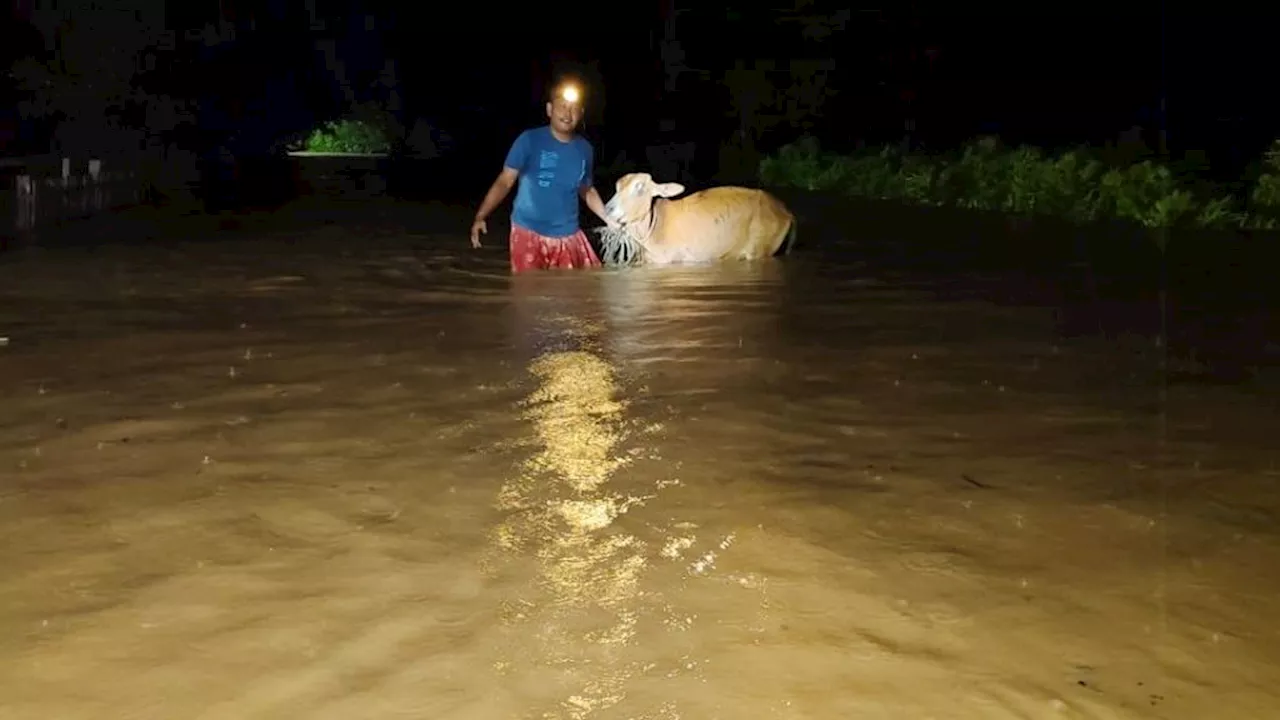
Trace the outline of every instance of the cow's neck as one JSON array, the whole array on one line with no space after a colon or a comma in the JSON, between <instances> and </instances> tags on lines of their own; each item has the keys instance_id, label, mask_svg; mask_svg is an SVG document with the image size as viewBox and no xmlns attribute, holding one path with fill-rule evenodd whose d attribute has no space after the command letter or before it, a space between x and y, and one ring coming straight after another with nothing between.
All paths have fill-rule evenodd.
<instances>
[{"instance_id":1,"label":"cow's neck","mask_svg":"<svg viewBox=\"0 0 1280 720\"><path fill-rule=\"evenodd\" d=\"M653 240L656 228L660 225L661 216L669 200L662 198L656 198L651 207L650 220L643 232L643 237L639 239L641 244L647 244Z\"/></svg>"}]
</instances>

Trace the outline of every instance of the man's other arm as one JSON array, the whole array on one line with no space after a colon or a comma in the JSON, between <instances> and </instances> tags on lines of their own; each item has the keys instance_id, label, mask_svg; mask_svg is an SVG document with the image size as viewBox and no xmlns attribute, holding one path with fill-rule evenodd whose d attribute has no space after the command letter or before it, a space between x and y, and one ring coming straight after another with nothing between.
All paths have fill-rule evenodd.
<instances>
[{"instance_id":1,"label":"man's other arm","mask_svg":"<svg viewBox=\"0 0 1280 720\"><path fill-rule=\"evenodd\" d=\"M520 170L526 163L528 152L528 140L526 135L522 134L515 141L509 150L502 169L488 190L474 218L470 233L472 246L476 248L480 247L479 235L487 232L487 218L506 198L518 180Z\"/></svg>"},{"instance_id":2,"label":"man's other arm","mask_svg":"<svg viewBox=\"0 0 1280 720\"><path fill-rule=\"evenodd\" d=\"M522 133L513 143L504 161L504 166L486 194L476 214L476 222L483 222L505 199L518 180L520 171L527 163L529 152L529 139L527 133Z\"/></svg>"},{"instance_id":3,"label":"man's other arm","mask_svg":"<svg viewBox=\"0 0 1280 720\"><path fill-rule=\"evenodd\" d=\"M476 222L483 222L506 198L518 180L519 170L505 165L487 192L475 216Z\"/></svg>"}]
</instances>

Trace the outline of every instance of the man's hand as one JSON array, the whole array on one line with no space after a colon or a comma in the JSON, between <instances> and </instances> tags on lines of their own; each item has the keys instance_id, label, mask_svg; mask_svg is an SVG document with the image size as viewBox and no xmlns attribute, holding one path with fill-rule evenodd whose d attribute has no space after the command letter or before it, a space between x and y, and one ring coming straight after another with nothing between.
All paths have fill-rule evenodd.
<instances>
[{"instance_id":1,"label":"man's hand","mask_svg":"<svg viewBox=\"0 0 1280 720\"><path fill-rule=\"evenodd\" d=\"M518 180L518 170L505 166L488 191L478 210L470 230L470 236L472 247L476 249L481 248L480 234L487 234L487 225L485 220L504 199Z\"/></svg>"},{"instance_id":2,"label":"man's hand","mask_svg":"<svg viewBox=\"0 0 1280 720\"><path fill-rule=\"evenodd\" d=\"M620 227L619 223L610 218L605 209L605 205L594 186L589 185L580 188L580 194L589 209L601 219L609 229L615 230Z\"/></svg>"}]
</instances>

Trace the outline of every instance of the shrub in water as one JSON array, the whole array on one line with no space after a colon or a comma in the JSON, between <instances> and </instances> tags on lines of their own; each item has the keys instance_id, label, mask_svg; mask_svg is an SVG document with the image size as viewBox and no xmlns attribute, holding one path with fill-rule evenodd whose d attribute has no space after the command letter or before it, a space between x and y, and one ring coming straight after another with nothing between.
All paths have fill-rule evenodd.
<instances>
[{"instance_id":1,"label":"shrub in water","mask_svg":"<svg viewBox=\"0 0 1280 720\"><path fill-rule=\"evenodd\" d=\"M392 152L396 145L403 140L403 132L395 118L384 111L361 107L349 117L326 123L312 132L307 139L305 145L307 151L321 153L385 154Z\"/></svg>"},{"instance_id":2,"label":"shrub in water","mask_svg":"<svg viewBox=\"0 0 1280 720\"><path fill-rule=\"evenodd\" d=\"M1078 149L1050 156L1033 147L1005 148L996 137L983 137L966 144L959 152L945 155L903 154L892 146L845 156L823 152L811 137L785 147L763 160L758 172L762 184L816 191L838 191L848 195L876 199L892 199L920 205L947 206L1025 216L1054 216L1082 223L1104 218L1120 219L1149 227L1168 227L1187 224L1212 227L1280 227L1280 141L1265 155L1263 170L1250 192L1248 213L1240 211L1235 198L1150 159L1118 166L1105 163L1097 151Z\"/></svg>"},{"instance_id":3,"label":"shrub in water","mask_svg":"<svg viewBox=\"0 0 1280 720\"><path fill-rule=\"evenodd\" d=\"M354 120L343 120L328 123L313 131L307 139L306 146L307 151L321 153L363 153L368 154L389 152L391 146L385 135L375 128L363 122Z\"/></svg>"},{"instance_id":4,"label":"shrub in water","mask_svg":"<svg viewBox=\"0 0 1280 720\"><path fill-rule=\"evenodd\" d=\"M1280 140L1275 140L1264 155L1262 162L1262 173L1257 177L1249 196L1249 226L1260 228L1274 229L1280 226Z\"/></svg>"}]
</instances>

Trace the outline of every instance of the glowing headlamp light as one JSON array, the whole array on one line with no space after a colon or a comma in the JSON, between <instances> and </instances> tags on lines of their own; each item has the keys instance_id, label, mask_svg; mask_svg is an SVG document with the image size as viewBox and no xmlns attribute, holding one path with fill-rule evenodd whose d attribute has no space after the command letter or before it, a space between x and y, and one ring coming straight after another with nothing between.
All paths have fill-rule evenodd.
<instances>
[{"instance_id":1,"label":"glowing headlamp light","mask_svg":"<svg viewBox=\"0 0 1280 720\"><path fill-rule=\"evenodd\" d=\"M575 85L567 84L562 86L558 92L559 97L569 103L578 103L581 98L580 90Z\"/></svg>"}]
</instances>

